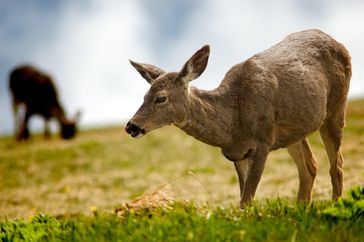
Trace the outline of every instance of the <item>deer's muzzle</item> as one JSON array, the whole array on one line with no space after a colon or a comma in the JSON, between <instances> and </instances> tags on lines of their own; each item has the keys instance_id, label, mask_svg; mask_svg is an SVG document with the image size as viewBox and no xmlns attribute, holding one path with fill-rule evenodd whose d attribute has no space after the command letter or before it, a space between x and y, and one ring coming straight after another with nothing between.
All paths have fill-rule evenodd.
<instances>
[{"instance_id":1,"label":"deer's muzzle","mask_svg":"<svg viewBox=\"0 0 364 242\"><path fill-rule=\"evenodd\" d=\"M132 123L129 121L126 126L125 129L125 131L129 134L134 138L138 138L143 136L145 134L145 130L141 128L137 125L133 123Z\"/></svg>"}]
</instances>

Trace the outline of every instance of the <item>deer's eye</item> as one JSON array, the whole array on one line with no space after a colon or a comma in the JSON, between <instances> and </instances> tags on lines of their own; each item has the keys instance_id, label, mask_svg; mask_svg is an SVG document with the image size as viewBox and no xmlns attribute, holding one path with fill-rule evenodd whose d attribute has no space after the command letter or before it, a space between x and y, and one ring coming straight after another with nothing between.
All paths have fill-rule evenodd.
<instances>
[{"instance_id":1,"label":"deer's eye","mask_svg":"<svg viewBox=\"0 0 364 242\"><path fill-rule=\"evenodd\" d=\"M157 104L161 104L166 102L167 101L167 97L165 96L159 96L155 98L155 103Z\"/></svg>"}]
</instances>

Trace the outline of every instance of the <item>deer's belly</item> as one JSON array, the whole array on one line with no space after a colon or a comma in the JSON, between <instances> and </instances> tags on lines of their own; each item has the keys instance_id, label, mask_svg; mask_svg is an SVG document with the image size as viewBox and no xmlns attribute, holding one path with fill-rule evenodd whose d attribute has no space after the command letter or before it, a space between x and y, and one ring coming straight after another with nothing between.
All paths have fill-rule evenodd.
<instances>
[{"instance_id":1,"label":"deer's belly","mask_svg":"<svg viewBox=\"0 0 364 242\"><path fill-rule=\"evenodd\" d=\"M273 150L281 148L285 148L305 138L310 134L316 131L321 127L322 123L323 122L319 122L310 126L300 127L278 126L276 126L274 133L274 142L272 146L271 150Z\"/></svg>"}]
</instances>

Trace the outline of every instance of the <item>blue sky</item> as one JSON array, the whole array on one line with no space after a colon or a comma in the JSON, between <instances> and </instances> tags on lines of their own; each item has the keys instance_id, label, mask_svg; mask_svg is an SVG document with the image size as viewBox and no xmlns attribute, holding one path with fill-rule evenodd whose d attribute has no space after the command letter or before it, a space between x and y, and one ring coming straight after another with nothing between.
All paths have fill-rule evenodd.
<instances>
[{"instance_id":1,"label":"blue sky","mask_svg":"<svg viewBox=\"0 0 364 242\"><path fill-rule=\"evenodd\" d=\"M0 0L0 134L10 133L12 129L12 119L9 94L7 84L8 74L14 66L24 63L32 63L53 76L59 90L61 100L70 116L79 109L83 110L82 125L120 124L131 116L142 102L144 94L148 89L148 85L129 64L128 59L154 64L166 70L173 71L179 70L187 59L199 48L206 43L211 44L211 54L209 64L204 74L192 84L205 89L211 89L217 86L230 67L273 45L290 33L309 28L318 28L328 33L344 44L351 52L353 64L353 74L350 97L364 96L363 72L364 58L364 27L364 0L283 0L279 1L265 0L246 1L236 0L182 0L178 1L164 0L125 0L121 1L87 0L32 0ZM39 126L39 120L31 121L32 126Z\"/></svg>"}]
</instances>

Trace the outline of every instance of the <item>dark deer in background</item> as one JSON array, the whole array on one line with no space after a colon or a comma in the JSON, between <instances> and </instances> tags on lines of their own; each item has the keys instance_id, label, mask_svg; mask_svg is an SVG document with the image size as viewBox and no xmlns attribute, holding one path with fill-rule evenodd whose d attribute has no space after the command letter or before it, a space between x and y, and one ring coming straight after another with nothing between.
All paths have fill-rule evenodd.
<instances>
[{"instance_id":1,"label":"dark deer in background","mask_svg":"<svg viewBox=\"0 0 364 242\"><path fill-rule=\"evenodd\" d=\"M140 137L154 129L173 124L194 137L208 144L219 147L226 158L233 161L239 178L241 197L241 205L252 200L264 168L268 153L275 149L286 148L296 164L299 176L298 201L310 201L317 170L316 163L306 138L311 133L319 129L330 163L330 172L333 190L332 198L336 199L342 195L343 185L343 159L340 150L351 71L350 55L345 47L326 34L318 30L307 30L289 35L280 43L232 67L226 74L219 87L210 91L201 90L191 86L189 83L200 76L207 66L209 54L209 46L204 46L190 58L179 72L166 72L155 66L133 62L130 62L137 70L152 86L145 96L143 104L126 126L126 131L133 137Z\"/></svg>"},{"instance_id":2,"label":"dark deer in background","mask_svg":"<svg viewBox=\"0 0 364 242\"><path fill-rule=\"evenodd\" d=\"M37 114L43 117L45 124L44 135L46 138L50 137L50 132L48 123L51 118L55 118L58 122L60 127L60 134L63 139L69 139L75 136L76 132L76 125L79 114L78 113L74 119L68 119L62 106L59 101L56 88L51 78L46 74L32 66L28 65L24 65L16 68L10 74L9 83L12 96L12 101L15 123L15 133L17 141L26 140L29 138L28 121L32 115Z\"/></svg>"}]
</instances>

